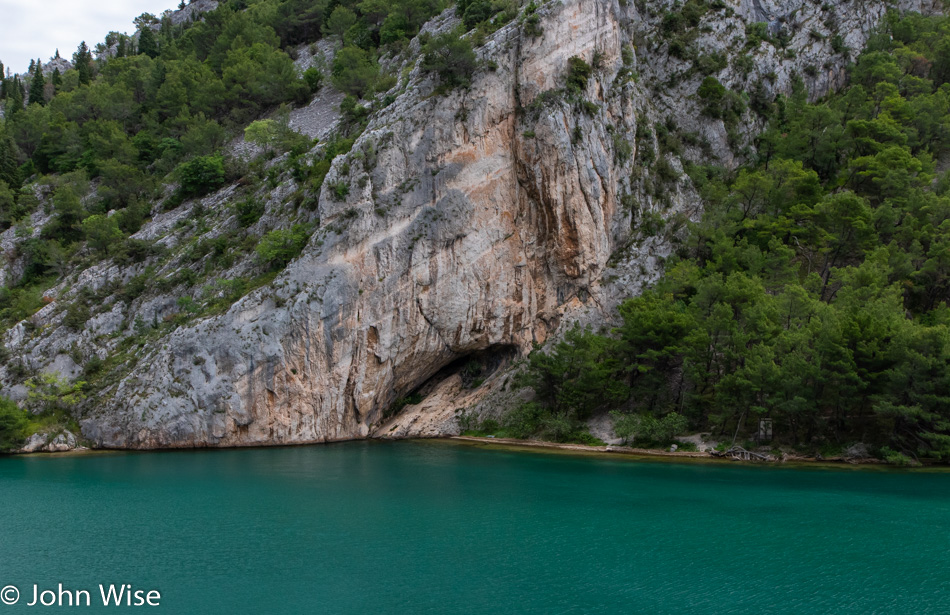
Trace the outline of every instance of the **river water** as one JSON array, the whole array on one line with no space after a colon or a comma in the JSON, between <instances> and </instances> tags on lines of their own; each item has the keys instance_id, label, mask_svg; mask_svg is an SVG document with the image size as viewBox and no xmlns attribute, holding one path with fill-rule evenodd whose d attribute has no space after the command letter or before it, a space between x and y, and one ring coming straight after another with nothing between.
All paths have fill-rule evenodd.
<instances>
[{"instance_id":1,"label":"river water","mask_svg":"<svg viewBox=\"0 0 950 615\"><path fill-rule=\"evenodd\" d=\"M17 606L0 605L0 613L70 611L68 607L27 606L38 589L88 590L91 605L76 612L257 613L797 613L950 613L950 473L768 468L723 464L675 463L505 450L430 441L426 442L357 442L298 448L0 458L0 587L13 585L21 592ZM160 607L102 608L99 584L160 592Z\"/></svg>"}]
</instances>

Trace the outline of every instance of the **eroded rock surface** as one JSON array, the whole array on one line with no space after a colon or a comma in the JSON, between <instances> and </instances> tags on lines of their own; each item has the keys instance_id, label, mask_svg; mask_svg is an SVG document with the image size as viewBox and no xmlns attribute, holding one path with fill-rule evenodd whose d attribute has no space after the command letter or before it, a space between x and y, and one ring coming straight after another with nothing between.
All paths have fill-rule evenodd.
<instances>
[{"instance_id":1,"label":"eroded rock surface","mask_svg":"<svg viewBox=\"0 0 950 615\"><path fill-rule=\"evenodd\" d=\"M66 452L80 448L78 441L75 435L67 430L62 432L53 434L49 433L35 433L28 438L19 452L24 453L47 452Z\"/></svg>"}]
</instances>

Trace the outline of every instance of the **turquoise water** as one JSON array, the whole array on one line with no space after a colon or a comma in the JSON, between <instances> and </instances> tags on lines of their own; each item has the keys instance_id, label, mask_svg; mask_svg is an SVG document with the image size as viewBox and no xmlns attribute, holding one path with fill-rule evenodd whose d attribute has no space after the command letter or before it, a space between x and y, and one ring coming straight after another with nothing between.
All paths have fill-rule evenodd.
<instances>
[{"instance_id":1,"label":"turquoise water","mask_svg":"<svg viewBox=\"0 0 950 615\"><path fill-rule=\"evenodd\" d=\"M687 611L781 613L946 613L950 608L950 474L777 469L723 465L655 463L487 449L436 442L358 442L300 448L44 457L0 458L0 585L17 585L22 599L16 607L0 605L0 613L71 609L23 605L32 599L33 586L90 590L93 606L77 612L101 612L97 584L124 583L161 592L160 606L146 611L174 613L658 613Z\"/></svg>"}]
</instances>

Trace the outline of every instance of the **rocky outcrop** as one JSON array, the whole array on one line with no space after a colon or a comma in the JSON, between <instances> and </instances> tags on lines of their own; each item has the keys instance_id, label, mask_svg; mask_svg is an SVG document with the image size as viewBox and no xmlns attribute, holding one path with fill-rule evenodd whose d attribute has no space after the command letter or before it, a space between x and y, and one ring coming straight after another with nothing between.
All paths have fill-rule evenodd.
<instances>
[{"instance_id":1,"label":"rocky outcrop","mask_svg":"<svg viewBox=\"0 0 950 615\"><path fill-rule=\"evenodd\" d=\"M216 0L195 0L190 2L180 9L166 12L174 26L192 21L198 21L201 17L202 13L213 11L220 3Z\"/></svg>"},{"instance_id":2,"label":"rocky outcrop","mask_svg":"<svg viewBox=\"0 0 950 615\"><path fill-rule=\"evenodd\" d=\"M667 119L701 134L724 165L738 162L722 123L700 117L692 98L699 79L658 40L658 9L610 0L564 0L545 3L539 11L541 35L527 35L518 20L495 33L478 52L484 63L468 89L436 96L432 78L414 68L406 91L375 117L348 155L335 159L319 200L320 227L301 256L270 285L244 297L225 313L181 328L137 354L137 366L89 407L81 422L83 435L103 447L149 448L303 443L378 436L436 435L454 430L456 409L505 403L510 363L569 323L610 321L617 303L657 278L676 237L676 223L666 234L650 236L637 225L646 215L681 221L697 216L702 206L676 158L667 161L678 175L658 191L639 161L637 128ZM742 0L727 12L708 14L698 44L734 57L733 39L750 21L797 23L829 30L818 6L798 0L772 3ZM729 62L717 77L735 90L769 71L772 90L785 89L810 55L778 56L764 48L751 75L739 75ZM884 4L852 2L832 7L851 47L857 49L884 10ZM814 47L827 44L799 27L791 38L832 59L826 73L809 84L816 93L836 86L845 59ZM564 93L568 60L578 56L595 67L584 92ZM425 399L390 417L394 403L415 391ZM460 373L472 364L483 376L466 386ZM451 25L450 11L433 28Z\"/></svg>"},{"instance_id":3,"label":"rocky outcrop","mask_svg":"<svg viewBox=\"0 0 950 615\"><path fill-rule=\"evenodd\" d=\"M81 448L75 435L67 430L56 434L48 433L36 433L30 436L26 441L24 445L18 452L23 453L50 452L65 452L75 450Z\"/></svg>"}]
</instances>

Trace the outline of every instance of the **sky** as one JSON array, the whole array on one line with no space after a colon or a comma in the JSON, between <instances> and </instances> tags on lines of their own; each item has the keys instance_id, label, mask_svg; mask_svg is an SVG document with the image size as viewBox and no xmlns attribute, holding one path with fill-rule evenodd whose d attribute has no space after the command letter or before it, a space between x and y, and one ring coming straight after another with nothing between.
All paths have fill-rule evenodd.
<instances>
[{"instance_id":1,"label":"sky","mask_svg":"<svg viewBox=\"0 0 950 615\"><path fill-rule=\"evenodd\" d=\"M103 41L107 33L112 30L131 33L135 30L133 19L145 11L158 15L166 9L177 7L177 0L0 0L0 61L15 72L25 72L31 59L41 58L45 63L53 56L57 47L64 58L71 59L72 54L84 39L92 50L96 43Z\"/></svg>"}]
</instances>

